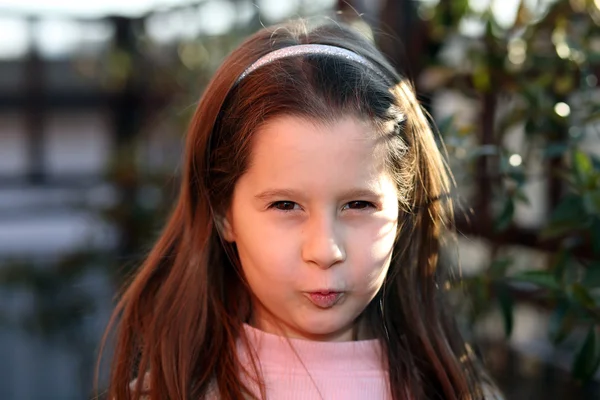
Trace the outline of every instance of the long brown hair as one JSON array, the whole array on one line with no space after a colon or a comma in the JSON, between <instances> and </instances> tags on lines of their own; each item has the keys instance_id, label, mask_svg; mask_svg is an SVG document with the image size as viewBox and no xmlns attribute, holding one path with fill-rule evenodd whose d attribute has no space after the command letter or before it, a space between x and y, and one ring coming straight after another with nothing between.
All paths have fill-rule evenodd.
<instances>
[{"instance_id":1,"label":"long brown hair","mask_svg":"<svg viewBox=\"0 0 600 400\"><path fill-rule=\"evenodd\" d=\"M219 222L229 204L236 181L246 170L254 133L261 124L277 115L294 115L325 122L349 115L372 122L381 136L389 169L396 179L400 196L400 223L390 268L383 287L363 314L383 346L393 399L482 399L479 373L451 318L445 315L441 306L442 276L437 267L440 235L453 216L448 197L450 186L447 171L433 134L409 82L402 78L369 41L343 24L329 23L311 27L304 21L295 21L257 32L229 56L215 74L199 103L188 130L180 196L163 232L118 303L107 332L116 327L116 340L108 394L111 399L138 399L144 393L151 399L203 399L210 390L217 390L221 400L263 397L266 393L252 393L243 377L251 377L261 388L259 370L243 367L236 356L236 342L245 339L242 325L249 313L249 293L233 247L221 239ZM235 80L251 63L270 51L293 45L311 43L329 44L352 50L368 60L383 73L378 75L363 65L343 58L320 55L290 57L273 62L255 71L236 85ZM130 382L144 375L150 391L142 391L142 378L130 389Z\"/></svg>"}]
</instances>

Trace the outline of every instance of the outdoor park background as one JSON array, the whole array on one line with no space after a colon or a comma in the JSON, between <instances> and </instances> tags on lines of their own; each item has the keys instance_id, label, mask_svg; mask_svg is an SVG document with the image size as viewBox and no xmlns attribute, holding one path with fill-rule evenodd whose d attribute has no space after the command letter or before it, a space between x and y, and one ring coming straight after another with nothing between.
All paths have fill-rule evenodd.
<instances>
[{"instance_id":1,"label":"outdoor park background","mask_svg":"<svg viewBox=\"0 0 600 400\"><path fill-rule=\"evenodd\" d=\"M123 278L136 267L157 234L176 192L183 133L195 103L217 65L244 37L263 26L295 16L330 16L341 10L341 19L354 24L375 40L393 63L416 83L419 95L443 136L457 183L457 238L442 261L454 269L460 262L463 278L461 286L446 288L457 295L457 315L470 340L479 346L489 369L508 399L600 399L600 139L596 120L600 115L598 80L600 60L600 1L582 0L196 0L74 1L0 0L0 399L90 399L98 344Z\"/></svg>"}]
</instances>

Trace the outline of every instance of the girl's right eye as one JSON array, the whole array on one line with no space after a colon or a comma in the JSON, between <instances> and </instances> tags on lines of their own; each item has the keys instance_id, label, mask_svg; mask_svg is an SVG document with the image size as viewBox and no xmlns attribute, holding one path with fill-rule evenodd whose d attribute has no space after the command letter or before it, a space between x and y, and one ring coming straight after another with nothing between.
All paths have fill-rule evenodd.
<instances>
[{"instance_id":1,"label":"girl's right eye","mask_svg":"<svg viewBox=\"0 0 600 400\"><path fill-rule=\"evenodd\" d=\"M269 207L269 208L273 208L282 211L294 211L297 205L295 202L287 201L279 201L272 203Z\"/></svg>"}]
</instances>

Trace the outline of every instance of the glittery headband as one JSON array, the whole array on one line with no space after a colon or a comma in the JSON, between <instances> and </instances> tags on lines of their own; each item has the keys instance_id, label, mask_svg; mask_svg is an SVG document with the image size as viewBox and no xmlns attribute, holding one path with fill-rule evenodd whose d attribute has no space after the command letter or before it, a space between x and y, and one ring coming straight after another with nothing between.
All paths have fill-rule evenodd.
<instances>
[{"instance_id":1,"label":"glittery headband","mask_svg":"<svg viewBox=\"0 0 600 400\"><path fill-rule=\"evenodd\" d=\"M354 52L344 48L329 45L317 44L303 44L290 46L273 51L261 57L247 68L238 78L235 83L236 85L247 76L254 71L265 65L277 60L290 57L304 55L322 55L333 56L347 59L363 65L369 68L385 80L389 82L389 78L384 75L379 69L365 58Z\"/></svg>"}]
</instances>

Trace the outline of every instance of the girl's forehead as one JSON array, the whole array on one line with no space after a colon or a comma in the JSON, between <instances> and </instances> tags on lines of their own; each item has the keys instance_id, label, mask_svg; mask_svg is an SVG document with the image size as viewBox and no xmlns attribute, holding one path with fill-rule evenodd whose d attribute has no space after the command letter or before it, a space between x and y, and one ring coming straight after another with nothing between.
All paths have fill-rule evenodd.
<instances>
[{"instance_id":1,"label":"girl's forehead","mask_svg":"<svg viewBox=\"0 0 600 400\"><path fill-rule=\"evenodd\" d=\"M276 177L292 177L301 175L305 178L319 179L329 177L340 178L344 172L344 176L365 177L381 172L384 166L384 161L378 146L378 138L370 124L352 117L341 118L330 123L322 123L292 116L287 116L274 119L260 128L256 133L253 146L249 173L259 173L265 176Z\"/></svg>"},{"instance_id":2,"label":"girl's forehead","mask_svg":"<svg viewBox=\"0 0 600 400\"><path fill-rule=\"evenodd\" d=\"M257 147L274 146L284 149L300 151L304 149L310 149L317 144L324 144L328 142L339 145L332 148L340 148L343 143L351 142L349 148L367 150L375 146L378 138L373 124L352 116L344 116L328 121L322 121L303 117L284 115L273 118L264 124L255 132Z\"/></svg>"}]
</instances>

